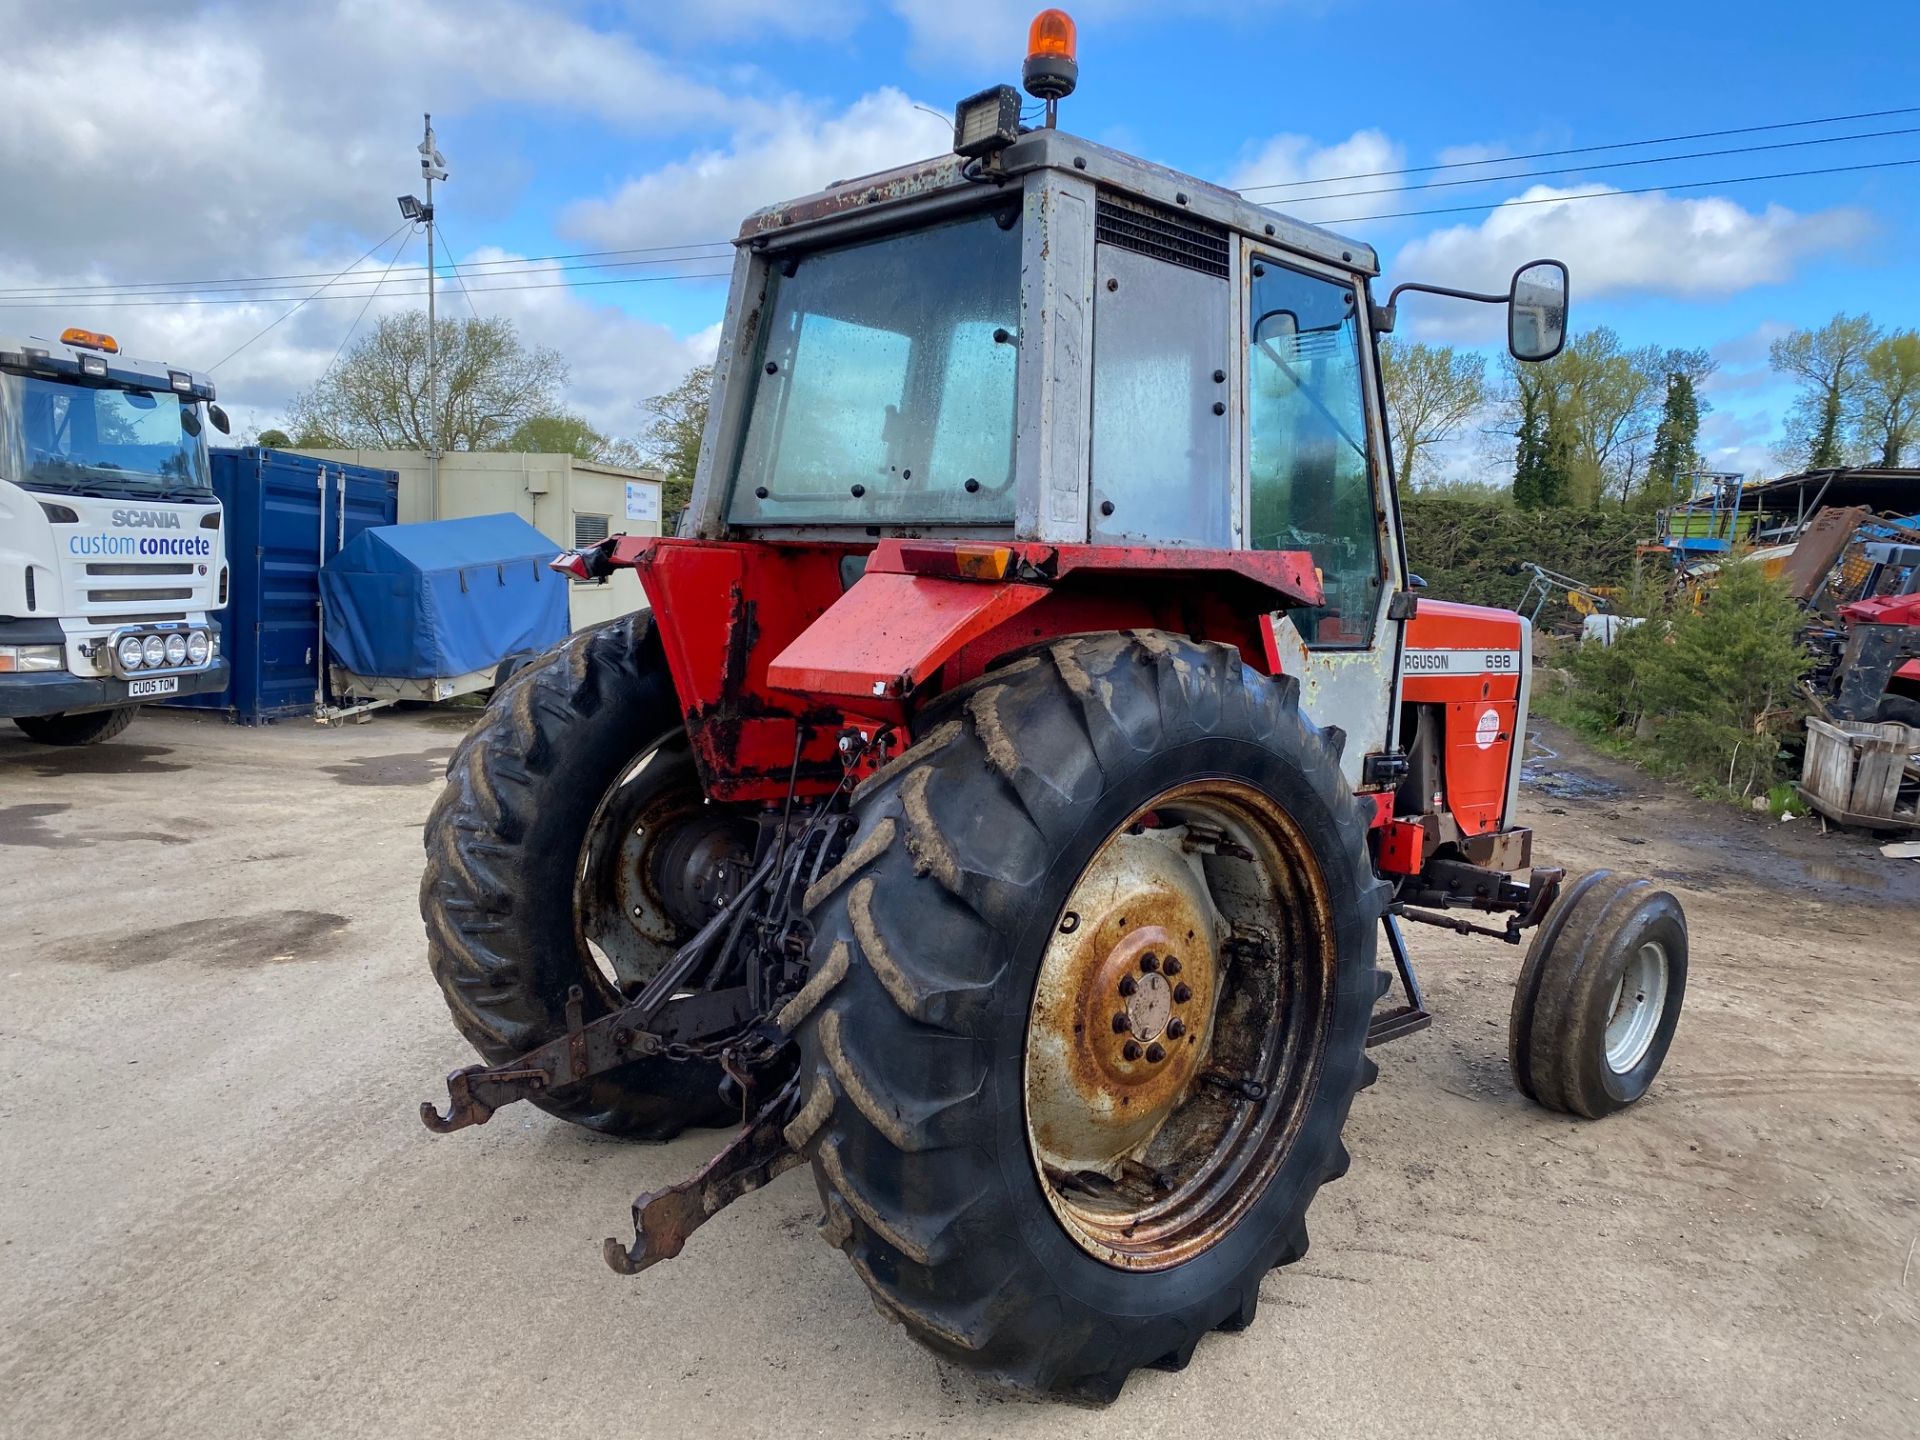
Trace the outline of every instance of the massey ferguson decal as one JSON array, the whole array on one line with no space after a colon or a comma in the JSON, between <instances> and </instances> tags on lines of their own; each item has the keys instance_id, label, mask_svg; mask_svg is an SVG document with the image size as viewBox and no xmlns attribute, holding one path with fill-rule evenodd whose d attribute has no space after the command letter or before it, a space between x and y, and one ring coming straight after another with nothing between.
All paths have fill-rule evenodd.
<instances>
[{"instance_id":1,"label":"massey ferguson decal","mask_svg":"<svg viewBox=\"0 0 1920 1440\"><path fill-rule=\"evenodd\" d=\"M1407 649L1403 657L1403 673L1408 676L1435 675L1519 674L1521 654L1516 650L1446 649Z\"/></svg>"}]
</instances>

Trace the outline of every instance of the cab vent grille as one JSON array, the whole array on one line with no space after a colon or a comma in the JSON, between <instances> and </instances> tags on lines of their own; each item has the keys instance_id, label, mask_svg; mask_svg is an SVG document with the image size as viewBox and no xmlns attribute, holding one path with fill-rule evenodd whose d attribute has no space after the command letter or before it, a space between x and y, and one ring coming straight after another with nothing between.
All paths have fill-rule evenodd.
<instances>
[{"instance_id":1,"label":"cab vent grille","mask_svg":"<svg viewBox=\"0 0 1920 1440\"><path fill-rule=\"evenodd\" d=\"M1222 278L1229 277L1229 242L1227 230L1191 216L1120 195L1102 193L1098 198L1096 214L1096 241Z\"/></svg>"}]
</instances>

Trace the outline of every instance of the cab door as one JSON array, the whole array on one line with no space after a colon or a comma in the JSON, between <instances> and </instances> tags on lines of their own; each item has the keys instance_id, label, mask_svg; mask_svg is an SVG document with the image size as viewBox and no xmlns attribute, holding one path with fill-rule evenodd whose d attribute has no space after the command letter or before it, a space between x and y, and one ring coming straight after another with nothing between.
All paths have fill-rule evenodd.
<instances>
[{"instance_id":1,"label":"cab door","mask_svg":"<svg viewBox=\"0 0 1920 1440\"><path fill-rule=\"evenodd\" d=\"M1319 725L1346 732L1341 766L1350 784L1359 785L1365 756L1394 748L1399 659L1404 620L1392 618L1402 584L1398 548L1392 541L1389 478L1363 289L1350 274L1250 245L1242 258L1245 281L1243 401L1247 547L1311 552L1326 595L1323 606L1275 613L1272 628L1279 671L1299 678L1302 709Z\"/></svg>"}]
</instances>

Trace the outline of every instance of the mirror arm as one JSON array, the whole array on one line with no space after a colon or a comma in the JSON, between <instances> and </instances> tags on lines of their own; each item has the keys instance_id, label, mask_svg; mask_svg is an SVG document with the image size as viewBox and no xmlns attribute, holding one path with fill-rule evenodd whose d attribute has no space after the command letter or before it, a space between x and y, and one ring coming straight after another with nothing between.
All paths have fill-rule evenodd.
<instances>
[{"instance_id":1,"label":"mirror arm","mask_svg":"<svg viewBox=\"0 0 1920 1440\"><path fill-rule=\"evenodd\" d=\"M1489 294L1418 282L1405 282L1396 286L1390 293L1385 308L1391 316L1399 294L1408 290L1486 303L1505 304L1511 300L1511 293Z\"/></svg>"}]
</instances>

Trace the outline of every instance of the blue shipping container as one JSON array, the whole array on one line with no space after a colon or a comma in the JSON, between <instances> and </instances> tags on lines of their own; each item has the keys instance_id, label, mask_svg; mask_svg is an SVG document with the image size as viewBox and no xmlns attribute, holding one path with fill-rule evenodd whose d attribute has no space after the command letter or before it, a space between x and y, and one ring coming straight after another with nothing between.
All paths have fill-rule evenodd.
<instances>
[{"instance_id":1,"label":"blue shipping container","mask_svg":"<svg viewBox=\"0 0 1920 1440\"><path fill-rule=\"evenodd\" d=\"M245 725L312 713L321 670L318 572L322 564L366 528L396 523L398 479L394 472L319 460L280 450L250 447L212 451L212 482L224 508L230 582L228 607L217 616L233 676L227 689L167 702L191 708L221 710Z\"/></svg>"}]
</instances>

